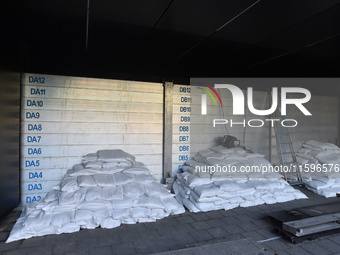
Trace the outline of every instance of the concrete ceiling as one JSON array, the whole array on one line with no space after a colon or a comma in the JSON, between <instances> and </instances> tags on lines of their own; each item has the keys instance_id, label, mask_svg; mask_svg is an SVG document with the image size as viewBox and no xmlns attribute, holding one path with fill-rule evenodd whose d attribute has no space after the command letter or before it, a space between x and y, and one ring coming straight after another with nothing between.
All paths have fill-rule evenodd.
<instances>
[{"instance_id":1,"label":"concrete ceiling","mask_svg":"<svg viewBox=\"0 0 340 255\"><path fill-rule=\"evenodd\" d=\"M340 62L340 0L311 1L307 0L184 0L117 0L29 0L25 1L13 0L5 0L0 3L3 14L1 18L3 25L1 48L2 64L25 72L32 72L99 77L159 81L164 79L187 83L191 77L338 77ZM87 15L88 1L89 10Z\"/></svg>"}]
</instances>

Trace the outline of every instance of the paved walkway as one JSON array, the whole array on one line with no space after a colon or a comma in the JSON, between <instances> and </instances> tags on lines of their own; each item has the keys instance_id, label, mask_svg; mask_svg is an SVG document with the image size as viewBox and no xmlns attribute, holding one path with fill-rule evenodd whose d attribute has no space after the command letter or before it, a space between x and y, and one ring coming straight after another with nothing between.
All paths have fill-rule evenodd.
<instances>
[{"instance_id":1,"label":"paved walkway","mask_svg":"<svg viewBox=\"0 0 340 255\"><path fill-rule=\"evenodd\" d=\"M323 237L313 241L306 241L295 245L273 233L271 220L266 216L266 212L283 209L288 209L316 204L340 201L340 198L325 198L308 191L301 189L310 199L297 200L289 202L270 205L263 205L245 208L237 208L227 211L221 210L203 213L193 213L187 212L183 214L171 216L153 223L140 223L132 225L125 225L112 229L105 229L83 230L70 234L52 235L13 242L8 244L4 243L8 236L9 232L20 212L14 211L0 223L0 254L12 255L37 254L78 254L93 254L97 255L104 254L150 254L154 253L173 254L215 254L221 254L222 247L240 247L239 251L232 251L225 249L225 254L260 254L262 249L262 254L295 255L313 254L317 255L332 254L340 254L340 234ZM252 249L242 250L246 245L240 245L247 242L249 247L255 247L253 253L248 252Z\"/></svg>"}]
</instances>

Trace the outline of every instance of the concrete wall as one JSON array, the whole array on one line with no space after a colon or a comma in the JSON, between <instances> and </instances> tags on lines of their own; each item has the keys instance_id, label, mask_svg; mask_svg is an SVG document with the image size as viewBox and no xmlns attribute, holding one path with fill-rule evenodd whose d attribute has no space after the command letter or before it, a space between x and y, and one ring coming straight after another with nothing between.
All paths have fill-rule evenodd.
<instances>
[{"instance_id":1,"label":"concrete wall","mask_svg":"<svg viewBox=\"0 0 340 255\"><path fill-rule=\"evenodd\" d=\"M155 177L160 180L162 175L163 108L163 87L161 83L154 83L99 79L33 74L23 74L22 79L22 106L21 158L22 176L21 180L22 188L22 201L26 203L42 197L56 185L58 185L68 169L72 168L74 164L80 163L84 155L106 149L121 149L136 156L136 160L145 163Z\"/></svg>"}]
</instances>

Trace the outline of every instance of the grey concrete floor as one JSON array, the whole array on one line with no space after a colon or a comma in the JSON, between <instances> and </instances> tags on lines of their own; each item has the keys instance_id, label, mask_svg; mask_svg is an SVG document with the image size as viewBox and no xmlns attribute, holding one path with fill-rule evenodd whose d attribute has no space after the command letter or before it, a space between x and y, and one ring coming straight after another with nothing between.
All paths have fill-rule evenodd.
<instances>
[{"instance_id":1,"label":"grey concrete floor","mask_svg":"<svg viewBox=\"0 0 340 255\"><path fill-rule=\"evenodd\" d=\"M140 223L132 225L125 225L112 229L105 229L83 230L70 234L52 235L22 240L6 244L5 242L16 219L20 215L20 211L14 211L0 222L0 254L12 255L35 254L119 254L123 255L134 254L151 254L155 253L170 254L258 254L297 255L312 254L318 255L329 254L340 254L340 234L334 234L311 241L307 240L298 244L293 244L272 231L273 223L265 213L282 209L290 209L304 206L340 201L340 198L324 198L304 189L300 189L310 198L271 205L262 205L245 208L237 208L227 211L221 210L209 212L193 213L187 212L180 215L173 215L153 223Z\"/></svg>"}]
</instances>

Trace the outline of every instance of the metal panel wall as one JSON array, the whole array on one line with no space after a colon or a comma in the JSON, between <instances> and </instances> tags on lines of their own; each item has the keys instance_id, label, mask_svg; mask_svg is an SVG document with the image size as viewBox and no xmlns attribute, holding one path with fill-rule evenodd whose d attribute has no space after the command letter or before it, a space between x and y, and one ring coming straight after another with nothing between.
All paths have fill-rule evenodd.
<instances>
[{"instance_id":1,"label":"metal panel wall","mask_svg":"<svg viewBox=\"0 0 340 255\"><path fill-rule=\"evenodd\" d=\"M0 104L0 110L1 121L0 123L1 149L0 156L1 154L0 184L0 199L1 203L0 208L0 218L10 212L13 208L19 204L19 173L20 175L19 166L19 152L20 146L19 142L20 114L20 73L16 73L0 72L0 93L1 97Z\"/></svg>"},{"instance_id":2,"label":"metal panel wall","mask_svg":"<svg viewBox=\"0 0 340 255\"><path fill-rule=\"evenodd\" d=\"M121 149L136 156L137 160L146 164L154 176L160 180L162 175L162 141L163 105L163 86L159 83L153 83L71 77L34 74L23 74L22 79L22 124L21 144L22 152L21 158L22 176L21 180L22 188L22 202L26 203L42 197L56 185L60 183L63 176L74 164L80 163L84 155L104 149Z\"/></svg>"}]
</instances>

